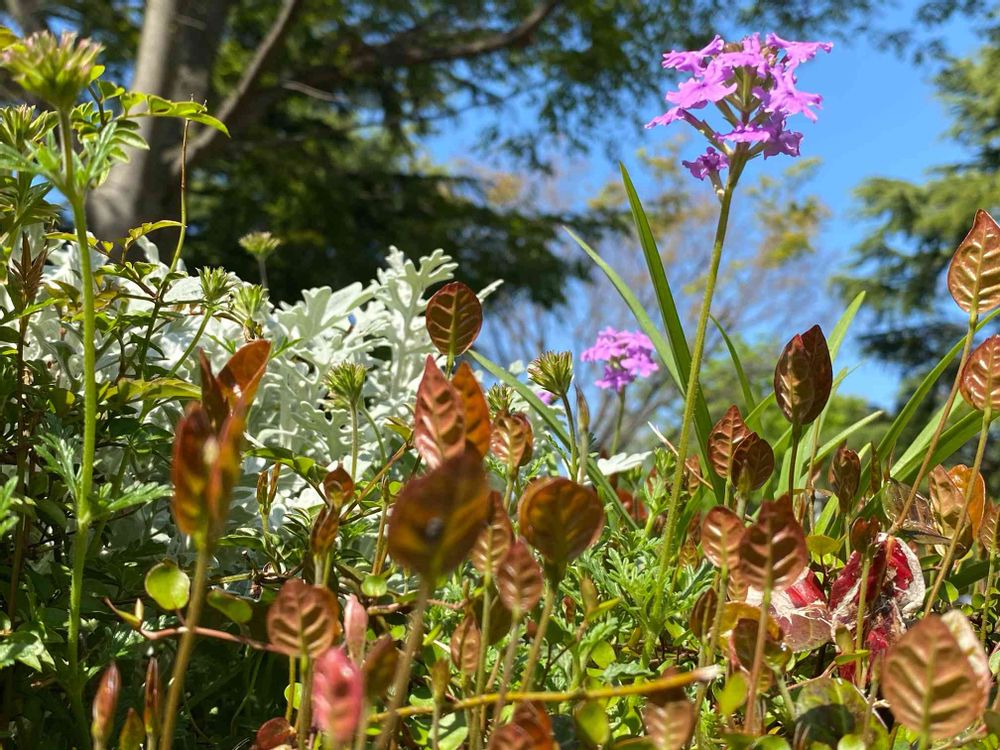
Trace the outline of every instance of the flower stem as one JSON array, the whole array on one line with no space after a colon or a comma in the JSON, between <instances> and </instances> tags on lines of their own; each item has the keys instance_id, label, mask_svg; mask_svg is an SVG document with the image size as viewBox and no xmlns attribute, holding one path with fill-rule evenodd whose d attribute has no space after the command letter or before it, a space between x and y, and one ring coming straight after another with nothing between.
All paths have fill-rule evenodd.
<instances>
[{"instance_id":1,"label":"flower stem","mask_svg":"<svg viewBox=\"0 0 1000 750\"><path fill-rule=\"evenodd\" d=\"M579 448L574 417L567 393L562 393L561 398L565 412L566 420L570 438L571 461L570 472L571 477L577 476L577 466L580 459L579 454ZM587 457L583 457L584 462Z\"/></svg>"},{"instance_id":2,"label":"flower stem","mask_svg":"<svg viewBox=\"0 0 1000 750\"><path fill-rule=\"evenodd\" d=\"M757 700L757 690L763 665L764 648L766 643L767 635L768 612L770 604L772 586L769 575L763 589L760 605L757 636L753 662L749 682L747 700L747 707L744 726L744 731L749 732L755 731Z\"/></svg>"},{"instance_id":3,"label":"flower stem","mask_svg":"<svg viewBox=\"0 0 1000 750\"><path fill-rule=\"evenodd\" d=\"M528 659L525 665L521 683L521 691L530 692L533 686L534 674L537 664L541 648L554 606L558 582L551 578L547 584L542 613L537 628L529 653Z\"/></svg>"},{"instance_id":4,"label":"flower stem","mask_svg":"<svg viewBox=\"0 0 1000 750\"><path fill-rule=\"evenodd\" d=\"M617 392L618 400L618 405L615 426L610 451L611 456L616 455L620 439L621 431L625 409L625 388L624 386Z\"/></svg>"},{"instance_id":5,"label":"flower stem","mask_svg":"<svg viewBox=\"0 0 1000 750\"><path fill-rule=\"evenodd\" d=\"M992 601L992 593L995 585L997 552L996 549L997 541L994 537L992 548L989 555L989 564L984 595L983 615L980 630L980 641L985 647L990 613Z\"/></svg>"},{"instance_id":6,"label":"flower stem","mask_svg":"<svg viewBox=\"0 0 1000 750\"><path fill-rule=\"evenodd\" d=\"M358 411L357 405L352 404L350 411L350 419L352 440L351 445L351 477L352 481L357 481L357 468L359 449L359 434Z\"/></svg>"},{"instance_id":7,"label":"flower stem","mask_svg":"<svg viewBox=\"0 0 1000 750\"><path fill-rule=\"evenodd\" d=\"M161 750L171 750L178 709L183 693L183 689L186 673L196 638L196 627L199 621L206 587L208 563L212 554L208 549L203 548L198 551L190 602L187 610L185 624L186 628L182 636L175 659L163 720L163 726L161 734Z\"/></svg>"},{"instance_id":8,"label":"flower stem","mask_svg":"<svg viewBox=\"0 0 1000 750\"><path fill-rule=\"evenodd\" d=\"M930 615L944 579L950 571L959 539L967 521L970 502L975 489L983 458L991 421L991 402L987 399L983 415L983 420L973 466L965 488L963 507L958 521L954 530L944 558L942 561L925 606L924 616Z\"/></svg>"},{"instance_id":9,"label":"flower stem","mask_svg":"<svg viewBox=\"0 0 1000 750\"><path fill-rule=\"evenodd\" d=\"M64 193L71 207L80 257L83 323L84 432L79 485L76 500L77 527L73 540L70 600L68 627L68 660L71 685L69 691L73 711L85 740L82 747L90 748L90 738L82 701L85 676L80 669L79 647L82 595L90 519L90 498L92 490L94 461L96 445L97 398L96 375L96 324L94 282L87 231L85 208L86 189L79 190L76 183L72 127L69 111L62 109L59 113L60 138L62 143L65 178Z\"/></svg>"},{"instance_id":10,"label":"flower stem","mask_svg":"<svg viewBox=\"0 0 1000 750\"><path fill-rule=\"evenodd\" d=\"M677 460L667 512L667 518L660 546L657 582L652 610L653 622L658 622L662 613L664 584L666 580L682 488L690 434L693 422L699 384L699 374L704 352L707 327L727 229L732 199L742 167L734 163L731 169L726 187L721 197L720 211L701 308L696 330L689 374L685 395L685 402L679 442L677 449Z\"/></svg>"},{"instance_id":11,"label":"flower stem","mask_svg":"<svg viewBox=\"0 0 1000 750\"><path fill-rule=\"evenodd\" d=\"M394 734L400 708L406 695L406 691L414 658L422 642L424 619L431 590L433 584L428 580L422 580L415 608L411 616L410 629L403 654L399 662L394 676L391 701L384 717L382 728L376 744L376 750L384 750L389 744Z\"/></svg>"}]
</instances>

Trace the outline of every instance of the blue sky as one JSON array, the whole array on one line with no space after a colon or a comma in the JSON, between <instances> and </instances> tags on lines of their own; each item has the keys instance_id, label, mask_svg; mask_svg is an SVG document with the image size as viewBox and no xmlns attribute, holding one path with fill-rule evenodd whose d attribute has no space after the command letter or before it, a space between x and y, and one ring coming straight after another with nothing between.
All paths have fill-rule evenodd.
<instances>
[{"instance_id":1,"label":"blue sky","mask_svg":"<svg viewBox=\"0 0 1000 750\"><path fill-rule=\"evenodd\" d=\"M880 49L868 35L836 43L835 50L800 68L800 89L822 93L824 100L818 123L800 122L805 136L802 146L803 155L820 157L822 164L810 186L833 211L819 239L820 251L834 272L849 256L850 248L864 236L866 225L859 219L853 191L866 178L877 176L919 180L929 168L963 158L962 150L944 135L951 122L944 106L936 99L932 78L938 65L929 60L918 66L894 50ZM857 368L843 385L843 392L859 394L880 405L891 406L895 395L897 372L862 357L849 340L837 365ZM594 189L608 180L618 169L614 158L627 158L640 148L654 148L670 135L663 129L644 131L626 124L617 128L619 154L607 155L601 147L591 154L582 182ZM426 144L434 158L447 162L468 159L480 122L474 114L446 127ZM971 53L980 43L964 18L938 30L951 54L961 56ZM914 4L906 3L879 21L883 28L898 28L908 23ZM648 102L639 103L639 117L646 119L660 112L662 91L651 91ZM788 164L775 159L752 167L777 172ZM816 322L813 312L801 310L801 331ZM516 108L504 116L520 119L531 114ZM666 91L671 79L664 74L662 90ZM662 50L650 50L651 59L657 60ZM976 207L969 206L970 221ZM820 322L832 326L833 320Z\"/></svg>"}]
</instances>

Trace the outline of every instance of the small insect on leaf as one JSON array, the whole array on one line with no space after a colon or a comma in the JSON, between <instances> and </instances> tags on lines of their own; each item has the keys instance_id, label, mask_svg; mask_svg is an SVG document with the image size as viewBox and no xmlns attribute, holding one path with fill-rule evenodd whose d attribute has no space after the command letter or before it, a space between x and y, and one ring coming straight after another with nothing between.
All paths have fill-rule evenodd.
<instances>
[{"instance_id":1,"label":"small insect on leaf","mask_svg":"<svg viewBox=\"0 0 1000 750\"><path fill-rule=\"evenodd\" d=\"M957 249L950 264L947 276L948 289L958 306L966 312L971 312L974 305L979 315L988 312L1000 304L1000 227L986 211L980 209L976 213L972 227Z\"/></svg>"},{"instance_id":2,"label":"small insect on leaf","mask_svg":"<svg viewBox=\"0 0 1000 750\"><path fill-rule=\"evenodd\" d=\"M788 421L799 427L810 424L819 416L828 401L832 387L832 364L829 349L821 329L817 324L804 333L795 335L786 345L779 358L774 375L774 388L778 406Z\"/></svg>"},{"instance_id":3,"label":"small insect on leaf","mask_svg":"<svg viewBox=\"0 0 1000 750\"><path fill-rule=\"evenodd\" d=\"M528 487L519 504L518 511L519 527L526 540L548 560L559 568L578 556L598 539L603 530L605 518L603 507L594 489L561 477L552 477L534 481Z\"/></svg>"},{"instance_id":4,"label":"small insect on leaf","mask_svg":"<svg viewBox=\"0 0 1000 750\"><path fill-rule=\"evenodd\" d=\"M713 427L708 439L708 457L711 465L716 474L722 478L731 478L735 451L740 442L750 435L751 431L744 422L737 406L732 405Z\"/></svg>"},{"instance_id":5,"label":"small insect on leaf","mask_svg":"<svg viewBox=\"0 0 1000 750\"><path fill-rule=\"evenodd\" d=\"M474 675L478 665L478 660L481 641L481 634L474 617L466 615L453 632L450 642L450 654L452 662L458 670L468 675Z\"/></svg>"},{"instance_id":6,"label":"small insect on leaf","mask_svg":"<svg viewBox=\"0 0 1000 750\"><path fill-rule=\"evenodd\" d=\"M841 513L845 515L852 511L854 499L858 492L860 486L861 464L859 455L842 443L835 453L831 461L828 480L832 489L837 498Z\"/></svg>"},{"instance_id":7,"label":"small insect on leaf","mask_svg":"<svg viewBox=\"0 0 1000 750\"><path fill-rule=\"evenodd\" d=\"M745 529L744 525L737 514L724 506L715 506L706 514L701 527L701 543L704 554L716 567L722 567L724 562L728 570L735 570L739 562L739 548Z\"/></svg>"},{"instance_id":8,"label":"small insect on leaf","mask_svg":"<svg viewBox=\"0 0 1000 750\"><path fill-rule=\"evenodd\" d=\"M751 433L738 443L734 452L732 470L732 482L741 492L745 493L759 488L770 478L774 470L775 462L773 450L770 444L755 432Z\"/></svg>"},{"instance_id":9,"label":"small insect on leaf","mask_svg":"<svg viewBox=\"0 0 1000 750\"><path fill-rule=\"evenodd\" d=\"M747 584L762 589L769 585L774 590L780 590L794 584L808 563L808 553L803 531L786 504L777 502L764 502L760 509L757 522L751 525L744 534L740 543L738 572L741 580Z\"/></svg>"},{"instance_id":10,"label":"small insect on leaf","mask_svg":"<svg viewBox=\"0 0 1000 750\"><path fill-rule=\"evenodd\" d=\"M425 363L425 369L416 394L414 437L414 446L426 464L433 470L445 461L461 455L465 452L466 442L463 401L458 391L445 377L432 356L428 356Z\"/></svg>"},{"instance_id":11,"label":"small insect on leaf","mask_svg":"<svg viewBox=\"0 0 1000 750\"><path fill-rule=\"evenodd\" d=\"M452 378L451 384L459 394L462 407L466 442L473 447L480 456L484 457L490 448L491 438L491 427L489 409L483 392L471 368L467 362L461 362Z\"/></svg>"},{"instance_id":12,"label":"small insect on leaf","mask_svg":"<svg viewBox=\"0 0 1000 750\"><path fill-rule=\"evenodd\" d=\"M542 571L527 545L522 539L518 538L509 547L496 572L496 583L500 599L506 608L518 616L533 609L541 598L543 587Z\"/></svg>"},{"instance_id":13,"label":"small insect on leaf","mask_svg":"<svg viewBox=\"0 0 1000 750\"><path fill-rule=\"evenodd\" d=\"M899 639L886 656L883 668L883 693L896 719L911 731L936 741L954 737L983 715L989 696L990 674L986 656L970 624L960 612L955 611L943 616L932 614L919 621Z\"/></svg>"},{"instance_id":14,"label":"small insect on leaf","mask_svg":"<svg viewBox=\"0 0 1000 750\"><path fill-rule=\"evenodd\" d=\"M338 619L339 607L336 596L327 587L311 585L298 578L290 578L284 584L267 612L267 624L268 638L272 645L283 653L293 657L315 657L330 648L340 635L341 629Z\"/></svg>"},{"instance_id":15,"label":"small insect on leaf","mask_svg":"<svg viewBox=\"0 0 1000 750\"><path fill-rule=\"evenodd\" d=\"M407 482L394 503L388 523L387 539L389 552L396 562L430 580L450 572L467 558L490 516L490 492L480 458L473 450L466 450L460 456L450 459L426 474Z\"/></svg>"},{"instance_id":16,"label":"small insect on leaf","mask_svg":"<svg viewBox=\"0 0 1000 750\"><path fill-rule=\"evenodd\" d=\"M432 342L439 352L454 359L469 349L478 337L483 321L482 306L474 291L462 282L452 282L440 288L428 302L426 310L426 326Z\"/></svg>"},{"instance_id":17,"label":"small insect on leaf","mask_svg":"<svg viewBox=\"0 0 1000 750\"><path fill-rule=\"evenodd\" d=\"M960 388L963 398L970 406L980 411L985 411L987 407L995 414L1000 413L1000 335L995 335L988 338L971 353L962 373Z\"/></svg>"}]
</instances>

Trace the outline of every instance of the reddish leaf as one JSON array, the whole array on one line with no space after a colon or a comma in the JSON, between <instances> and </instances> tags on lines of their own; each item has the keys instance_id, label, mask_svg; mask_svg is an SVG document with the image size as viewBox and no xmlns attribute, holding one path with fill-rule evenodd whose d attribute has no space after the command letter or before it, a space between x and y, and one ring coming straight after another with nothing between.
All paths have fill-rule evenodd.
<instances>
[{"instance_id":1,"label":"reddish leaf","mask_svg":"<svg viewBox=\"0 0 1000 750\"><path fill-rule=\"evenodd\" d=\"M501 495L493 490L490 494L490 520L477 539L470 556L473 566L481 573L488 571L495 576L497 568L513 541L513 528L507 510L503 505Z\"/></svg>"},{"instance_id":2,"label":"reddish leaf","mask_svg":"<svg viewBox=\"0 0 1000 750\"><path fill-rule=\"evenodd\" d=\"M523 414L500 413L494 419L490 445L490 449L496 457L508 466L512 470L523 466L531 459L533 452L533 435L531 425L527 418Z\"/></svg>"},{"instance_id":3,"label":"reddish leaf","mask_svg":"<svg viewBox=\"0 0 1000 750\"><path fill-rule=\"evenodd\" d=\"M114 726L115 710L117 705L121 683L120 674L114 662L102 673L92 705L92 734L95 740L95 744L104 745L110 736Z\"/></svg>"},{"instance_id":4,"label":"reddish leaf","mask_svg":"<svg viewBox=\"0 0 1000 750\"><path fill-rule=\"evenodd\" d=\"M160 685L158 663L155 657L151 657L148 662L144 687L144 701L143 722L147 734L159 735L161 716L160 699Z\"/></svg>"},{"instance_id":5,"label":"reddish leaf","mask_svg":"<svg viewBox=\"0 0 1000 750\"><path fill-rule=\"evenodd\" d=\"M267 627L269 642L283 653L293 657L317 656L330 648L340 635L341 629L338 619L339 606L335 595L327 587L310 585L298 578L290 578L284 584L267 612Z\"/></svg>"},{"instance_id":6,"label":"reddish leaf","mask_svg":"<svg viewBox=\"0 0 1000 750\"><path fill-rule=\"evenodd\" d=\"M917 541L928 544L937 544L948 543L949 539L941 534L929 501L925 496L917 492L900 527ZM908 485L903 484L890 477L886 482L882 497L883 507L887 518L892 519L898 518L911 489Z\"/></svg>"},{"instance_id":7,"label":"reddish leaf","mask_svg":"<svg viewBox=\"0 0 1000 750\"><path fill-rule=\"evenodd\" d=\"M344 505L345 501L354 494L354 483L349 473L339 463L336 468L327 473L323 480L323 491L327 504L338 510Z\"/></svg>"},{"instance_id":8,"label":"reddish leaf","mask_svg":"<svg viewBox=\"0 0 1000 750\"><path fill-rule=\"evenodd\" d=\"M315 661L313 678L312 703L315 725L338 745L345 745L351 742L362 716L364 695L361 672L341 648L330 648Z\"/></svg>"},{"instance_id":9,"label":"reddish leaf","mask_svg":"<svg viewBox=\"0 0 1000 750\"><path fill-rule=\"evenodd\" d=\"M771 598L770 613L783 632L783 644L795 652L811 650L830 640L831 634L831 614L817 577L809 568L805 568L795 583L784 589L773 593ZM752 599L748 595L748 603Z\"/></svg>"},{"instance_id":10,"label":"reddish leaf","mask_svg":"<svg viewBox=\"0 0 1000 750\"><path fill-rule=\"evenodd\" d=\"M496 583L500 599L507 608L516 613L525 613L531 610L538 602L542 595L543 583L541 568L528 547L520 538L512 543L497 569Z\"/></svg>"},{"instance_id":11,"label":"reddish leaf","mask_svg":"<svg viewBox=\"0 0 1000 750\"><path fill-rule=\"evenodd\" d=\"M466 559L488 519L490 510L489 488L479 455L472 451L465 451L462 455L448 460L427 474L407 482L394 504L389 518L387 538L389 552L397 562L431 580L448 573Z\"/></svg>"},{"instance_id":12,"label":"reddish leaf","mask_svg":"<svg viewBox=\"0 0 1000 750\"><path fill-rule=\"evenodd\" d=\"M941 533L950 539L956 532L960 523L964 526L960 538L960 545L963 550L968 549L982 522L985 503L985 486L982 476L978 475L970 494L968 508L965 499L971 472L970 467L959 465L947 471L941 466L936 466L930 475L929 482L931 499L939 520Z\"/></svg>"},{"instance_id":13,"label":"reddish leaf","mask_svg":"<svg viewBox=\"0 0 1000 750\"><path fill-rule=\"evenodd\" d=\"M736 447L733 458L732 482L743 492L748 492L759 488L769 479L774 470L775 462L773 450L769 443L753 431L741 441Z\"/></svg>"},{"instance_id":14,"label":"reddish leaf","mask_svg":"<svg viewBox=\"0 0 1000 750\"><path fill-rule=\"evenodd\" d=\"M480 456L484 457L490 448L491 440L491 429L489 409L481 388L471 368L466 362L461 362L451 380L452 385L459 394L463 410L465 436L467 443L473 447Z\"/></svg>"},{"instance_id":15,"label":"reddish leaf","mask_svg":"<svg viewBox=\"0 0 1000 750\"><path fill-rule=\"evenodd\" d=\"M483 322L482 306L476 294L466 285L460 282L452 282L440 288L429 300L426 310L426 326L432 342L439 352L449 356L453 359L468 350L477 338Z\"/></svg>"},{"instance_id":16,"label":"reddish leaf","mask_svg":"<svg viewBox=\"0 0 1000 750\"><path fill-rule=\"evenodd\" d=\"M696 601L692 609L689 621L690 630L697 638L707 638L711 632L718 607L718 596L713 588L708 588Z\"/></svg>"},{"instance_id":17,"label":"reddish leaf","mask_svg":"<svg viewBox=\"0 0 1000 750\"><path fill-rule=\"evenodd\" d=\"M983 518L978 533L977 537L980 543L987 552L994 552L997 547L998 530L1000 530L1000 504L988 500L985 504Z\"/></svg>"},{"instance_id":18,"label":"reddish leaf","mask_svg":"<svg viewBox=\"0 0 1000 750\"><path fill-rule=\"evenodd\" d=\"M910 730L933 740L949 739L959 734L982 716L989 698L989 670L985 654L967 620L958 611L949 614L951 621L933 614L922 619L900 639L887 655L882 672L883 693L896 719Z\"/></svg>"},{"instance_id":19,"label":"reddish leaf","mask_svg":"<svg viewBox=\"0 0 1000 750\"><path fill-rule=\"evenodd\" d=\"M425 365L425 370L416 394L414 437L414 446L429 468L434 469L449 459L458 457L465 451L466 439L464 423L464 409L460 394L447 380L432 356L428 356Z\"/></svg>"},{"instance_id":20,"label":"reddish leaf","mask_svg":"<svg viewBox=\"0 0 1000 750\"><path fill-rule=\"evenodd\" d=\"M995 335L988 338L971 353L962 373L960 390L965 401L976 410L985 411L987 405L994 414L1000 413L1000 335Z\"/></svg>"},{"instance_id":21,"label":"reddish leaf","mask_svg":"<svg viewBox=\"0 0 1000 750\"><path fill-rule=\"evenodd\" d=\"M749 673L752 668L756 647L759 628L759 616L757 619L739 618L732 630L730 636L730 650L734 657L734 661ZM765 628L764 663L768 668L776 670L781 669L786 665L791 656L791 652L781 641L781 631L776 628L772 629ZM768 617L768 626L772 623L772 619Z\"/></svg>"},{"instance_id":22,"label":"reddish leaf","mask_svg":"<svg viewBox=\"0 0 1000 750\"><path fill-rule=\"evenodd\" d=\"M962 310L970 313L975 303L977 312L981 315L1000 305L1000 227L986 211L980 209L976 213L972 228L957 248L949 267L947 278L948 288L954 299Z\"/></svg>"},{"instance_id":23,"label":"reddish leaf","mask_svg":"<svg viewBox=\"0 0 1000 750\"><path fill-rule=\"evenodd\" d=\"M384 697L391 684L398 662L400 655L395 643L389 635L382 635L371 647L365 660L363 668L364 677L363 681L366 696L370 702Z\"/></svg>"},{"instance_id":24,"label":"reddish leaf","mask_svg":"<svg viewBox=\"0 0 1000 750\"><path fill-rule=\"evenodd\" d=\"M474 617L467 615L453 632L450 642L450 654L452 662L458 670L468 675L474 675L477 669L481 639L481 634Z\"/></svg>"},{"instance_id":25,"label":"reddish leaf","mask_svg":"<svg viewBox=\"0 0 1000 750\"><path fill-rule=\"evenodd\" d=\"M808 561L808 553L802 528L786 506L776 502L762 504L757 522L750 526L743 535L739 548L739 576L745 583L762 589L769 584L773 590L780 590L793 584L798 578Z\"/></svg>"},{"instance_id":26,"label":"reddish leaf","mask_svg":"<svg viewBox=\"0 0 1000 750\"><path fill-rule=\"evenodd\" d=\"M363 655L369 618L365 607L354 594L350 594L347 598L344 609L344 643L350 656L355 663L360 663Z\"/></svg>"},{"instance_id":27,"label":"reddish leaf","mask_svg":"<svg viewBox=\"0 0 1000 750\"><path fill-rule=\"evenodd\" d=\"M819 416L826 404L832 388L832 364L826 340L819 326L815 326L804 333L795 336L788 342L779 358L774 377L774 387L777 403L788 421L800 427L811 423Z\"/></svg>"},{"instance_id":28,"label":"reddish leaf","mask_svg":"<svg viewBox=\"0 0 1000 750\"><path fill-rule=\"evenodd\" d=\"M498 728L494 733L489 746L493 750L554 750L557 746L553 738L551 722L541 703L533 702L522 702L517 704L510 722Z\"/></svg>"},{"instance_id":29,"label":"reddish leaf","mask_svg":"<svg viewBox=\"0 0 1000 750\"><path fill-rule=\"evenodd\" d=\"M745 528L743 523L735 512L723 506L716 506L707 513L701 526L701 543L704 554L716 567L721 567L724 560L728 570L734 570L739 562L739 547Z\"/></svg>"},{"instance_id":30,"label":"reddish leaf","mask_svg":"<svg viewBox=\"0 0 1000 750\"><path fill-rule=\"evenodd\" d=\"M323 506L319 511L314 521L310 534L310 550L314 556L321 556L327 554L334 544L339 528L340 517L336 508Z\"/></svg>"},{"instance_id":31,"label":"reddish leaf","mask_svg":"<svg viewBox=\"0 0 1000 750\"><path fill-rule=\"evenodd\" d=\"M696 718L694 704L688 699L682 687L668 690L663 690L648 696L643 718L647 733L657 750L680 750L687 745L694 731ZM670 668L664 672L663 676L677 673L676 669Z\"/></svg>"},{"instance_id":32,"label":"reddish leaf","mask_svg":"<svg viewBox=\"0 0 1000 750\"><path fill-rule=\"evenodd\" d=\"M737 446L745 438L752 433L744 422L737 406L733 405L713 427L708 439L708 459L715 473L722 478L731 478L734 455Z\"/></svg>"},{"instance_id":33,"label":"reddish leaf","mask_svg":"<svg viewBox=\"0 0 1000 750\"><path fill-rule=\"evenodd\" d=\"M295 742L295 729L284 717L277 717L264 722L257 731L254 750L273 750L285 746L292 746Z\"/></svg>"},{"instance_id":34,"label":"reddish leaf","mask_svg":"<svg viewBox=\"0 0 1000 750\"><path fill-rule=\"evenodd\" d=\"M561 566L578 556L598 539L603 530L605 518L602 504L593 488L582 485L562 477L552 477L533 481L528 487L520 501L518 511L519 527L526 540L548 560L557 566Z\"/></svg>"},{"instance_id":35,"label":"reddish leaf","mask_svg":"<svg viewBox=\"0 0 1000 750\"><path fill-rule=\"evenodd\" d=\"M838 448L831 461L829 476L830 484L837 499L842 514L847 515L853 508L853 502L860 486L861 464L859 454L842 444Z\"/></svg>"},{"instance_id":36,"label":"reddish leaf","mask_svg":"<svg viewBox=\"0 0 1000 750\"><path fill-rule=\"evenodd\" d=\"M260 382L265 372L271 347L270 341L258 339L246 344L236 351L220 372L217 378L223 396L230 410L234 409L241 402L244 408L248 408L253 401Z\"/></svg>"}]
</instances>

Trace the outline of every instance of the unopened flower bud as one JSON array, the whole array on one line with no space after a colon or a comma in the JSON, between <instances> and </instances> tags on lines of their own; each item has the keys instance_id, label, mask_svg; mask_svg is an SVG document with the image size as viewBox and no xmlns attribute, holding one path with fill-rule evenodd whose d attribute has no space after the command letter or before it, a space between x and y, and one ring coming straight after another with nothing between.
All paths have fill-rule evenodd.
<instances>
[{"instance_id":1,"label":"unopened flower bud","mask_svg":"<svg viewBox=\"0 0 1000 750\"><path fill-rule=\"evenodd\" d=\"M514 392L511 387L501 383L492 385L486 395L487 403L492 417L512 411L514 396Z\"/></svg>"},{"instance_id":2,"label":"unopened flower bud","mask_svg":"<svg viewBox=\"0 0 1000 750\"><path fill-rule=\"evenodd\" d=\"M241 248L254 257L261 259L265 259L273 253L282 243L281 239L273 236L270 232L262 231L254 231L246 234L242 237L238 241Z\"/></svg>"},{"instance_id":3,"label":"unopened flower bud","mask_svg":"<svg viewBox=\"0 0 1000 750\"><path fill-rule=\"evenodd\" d=\"M356 408L361 401L367 373L365 366L359 363L343 362L333 367L327 375L326 380L326 385L329 392L329 399L334 409L348 410Z\"/></svg>"},{"instance_id":4,"label":"unopened flower bud","mask_svg":"<svg viewBox=\"0 0 1000 750\"><path fill-rule=\"evenodd\" d=\"M199 279L202 295L206 304L211 305L219 304L228 295L233 284L233 279L225 269L220 267L204 267L199 272Z\"/></svg>"},{"instance_id":5,"label":"unopened flower bud","mask_svg":"<svg viewBox=\"0 0 1000 750\"><path fill-rule=\"evenodd\" d=\"M868 519L862 518L858 518L853 524L850 531L850 537L852 548L861 555L866 557L870 555L880 530L880 525L878 519L873 517Z\"/></svg>"},{"instance_id":6,"label":"unopened flower bud","mask_svg":"<svg viewBox=\"0 0 1000 750\"><path fill-rule=\"evenodd\" d=\"M45 30L13 43L4 50L2 57L3 66L10 71L12 78L28 93L50 103L56 110L67 111L73 107L81 94L93 80L97 58L102 49L101 45L88 39L80 39L72 32L65 32L59 38Z\"/></svg>"},{"instance_id":7,"label":"unopened flower bud","mask_svg":"<svg viewBox=\"0 0 1000 750\"><path fill-rule=\"evenodd\" d=\"M340 648L331 648L321 655L314 664L312 702L314 714L314 725L338 745L351 742L361 717L364 697L362 672Z\"/></svg>"},{"instance_id":8,"label":"unopened flower bud","mask_svg":"<svg viewBox=\"0 0 1000 750\"><path fill-rule=\"evenodd\" d=\"M528 376L530 380L548 392L559 397L564 397L568 394L573 378L573 361L571 352L549 352L544 353L535 359L527 368Z\"/></svg>"},{"instance_id":9,"label":"unopened flower bud","mask_svg":"<svg viewBox=\"0 0 1000 750\"><path fill-rule=\"evenodd\" d=\"M94 747L100 750L105 747L108 739L111 735L120 687L120 675L116 666L113 662L102 674L92 706L92 720L91 731Z\"/></svg>"},{"instance_id":10,"label":"unopened flower bud","mask_svg":"<svg viewBox=\"0 0 1000 750\"><path fill-rule=\"evenodd\" d=\"M354 662L360 665L363 659L368 621L368 615L366 609L356 596L352 594L347 598L344 610L344 624L345 642L348 653Z\"/></svg>"}]
</instances>

